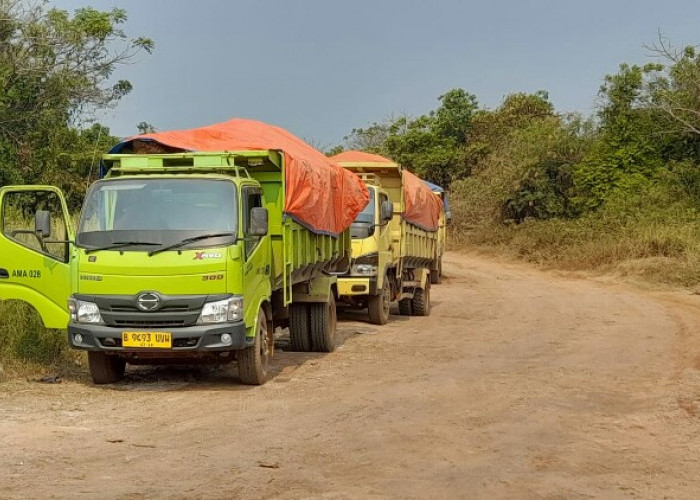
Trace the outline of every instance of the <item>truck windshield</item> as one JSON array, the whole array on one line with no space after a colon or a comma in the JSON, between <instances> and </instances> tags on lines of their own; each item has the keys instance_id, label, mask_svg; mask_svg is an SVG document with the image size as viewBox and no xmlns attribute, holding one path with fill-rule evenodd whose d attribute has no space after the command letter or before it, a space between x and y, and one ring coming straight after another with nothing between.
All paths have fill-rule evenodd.
<instances>
[{"instance_id":1,"label":"truck windshield","mask_svg":"<svg viewBox=\"0 0 700 500\"><path fill-rule=\"evenodd\" d=\"M190 238L192 243L182 246L189 248L198 248L229 245L234 242L237 229L237 209L235 184L224 179L132 179L103 180L92 186L87 195L80 221L77 242L79 246L90 249L101 248L119 244L119 250L152 250L153 245L172 245ZM197 236L212 234L217 237L197 239Z\"/></svg>"},{"instance_id":2,"label":"truck windshield","mask_svg":"<svg viewBox=\"0 0 700 500\"><path fill-rule=\"evenodd\" d=\"M373 189L369 189L369 202L363 211L358 214L354 222L354 223L367 224L375 224L375 192Z\"/></svg>"},{"instance_id":3,"label":"truck windshield","mask_svg":"<svg viewBox=\"0 0 700 500\"><path fill-rule=\"evenodd\" d=\"M373 189L369 189L369 202L363 211L359 213L350 228L350 236L354 239L363 239L369 237L374 232L375 226L375 192Z\"/></svg>"}]
</instances>

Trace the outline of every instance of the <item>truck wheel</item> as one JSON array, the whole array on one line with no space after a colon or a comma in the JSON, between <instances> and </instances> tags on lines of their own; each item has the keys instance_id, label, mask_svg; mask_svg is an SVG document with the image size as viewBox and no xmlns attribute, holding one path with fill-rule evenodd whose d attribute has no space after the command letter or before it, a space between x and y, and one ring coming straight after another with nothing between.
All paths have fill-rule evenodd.
<instances>
[{"instance_id":1,"label":"truck wheel","mask_svg":"<svg viewBox=\"0 0 700 500\"><path fill-rule=\"evenodd\" d=\"M416 289L412 301L412 305L413 315L418 316L428 316L430 313L430 283L426 282L425 288L421 289L421 288Z\"/></svg>"},{"instance_id":2,"label":"truck wheel","mask_svg":"<svg viewBox=\"0 0 700 500\"><path fill-rule=\"evenodd\" d=\"M408 298L407 299L403 299L398 302L399 308L399 313L406 316L411 315L413 314L412 303L412 299Z\"/></svg>"},{"instance_id":3,"label":"truck wheel","mask_svg":"<svg viewBox=\"0 0 700 500\"><path fill-rule=\"evenodd\" d=\"M88 362L90 373L95 384L101 385L114 383L122 380L125 372L126 361L114 355L109 355L103 352L97 351L88 351Z\"/></svg>"},{"instance_id":4,"label":"truck wheel","mask_svg":"<svg viewBox=\"0 0 700 500\"><path fill-rule=\"evenodd\" d=\"M258 313L258 318L254 345L237 352L237 361L240 379L243 384L250 385L263 385L266 381L269 362L268 347L268 330L267 319L262 309Z\"/></svg>"},{"instance_id":5,"label":"truck wheel","mask_svg":"<svg viewBox=\"0 0 700 500\"><path fill-rule=\"evenodd\" d=\"M289 307L289 326L292 351L303 352L307 352L311 351L311 340L309 330L309 308L307 304L303 303L292 303Z\"/></svg>"},{"instance_id":6,"label":"truck wheel","mask_svg":"<svg viewBox=\"0 0 700 500\"><path fill-rule=\"evenodd\" d=\"M369 297L368 306L369 318L371 323L379 325L385 325L388 321L390 312L391 292L388 280L385 276L383 287L379 294Z\"/></svg>"},{"instance_id":7,"label":"truck wheel","mask_svg":"<svg viewBox=\"0 0 700 500\"><path fill-rule=\"evenodd\" d=\"M440 284L442 281L442 263L441 258L438 262L438 264L437 269L433 270L430 271L430 280L431 284Z\"/></svg>"},{"instance_id":8,"label":"truck wheel","mask_svg":"<svg viewBox=\"0 0 700 500\"><path fill-rule=\"evenodd\" d=\"M310 304L310 326L312 350L315 352L333 352L335 347L336 323L337 325L335 301L332 294L329 303L314 303Z\"/></svg>"}]
</instances>

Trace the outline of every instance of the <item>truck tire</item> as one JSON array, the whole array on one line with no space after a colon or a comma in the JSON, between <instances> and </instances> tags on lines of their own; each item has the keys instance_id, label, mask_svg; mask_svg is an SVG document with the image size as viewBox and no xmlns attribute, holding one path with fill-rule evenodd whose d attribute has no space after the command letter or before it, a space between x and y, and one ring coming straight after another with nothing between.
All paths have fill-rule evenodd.
<instances>
[{"instance_id":1,"label":"truck tire","mask_svg":"<svg viewBox=\"0 0 700 500\"><path fill-rule=\"evenodd\" d=\"M412 303L412 299L408 298L407 299L403 299L398 302L399 308L399 313L402 315L408 316L413 314Z\"/></svg>"},{"instance_id":2,"label":"truck tire","mask_svg":"<svg viewBox=\"0 0 700 500\"><path fill-rule=\"evenodd\" d=\"M88 361L90 373L95 384L101 385L115 383L123 379L126 363L126 361L114 355L107 355L106 353L98 351L88 351Z\"/></svg>"},{"instance_id":3,"label":"truck tire","mask_svg":"<svg viewBox=\"0 0 700 500\"><path fill-rule=\"evenodd\" d=\"M430 284L428 280L424 288L417 288L414 293L412 301L412 307L413 315L418 316L428 316L430 313Z\"/></svg>"},{"instance_id":4,"label":"truck tire","mask_svg":"<svg viewBox=\"0 0 700 500\"><path fill-rule=\"evenodd\" d=\"M311 351L311 341L309 329L309 308L307 303L292 303L289 307L289 325L291 345L291 350L299 352L307 352Z\"/></svg>"},{"instance_id":5,"label":"truck tire","mask_svg":"<svg viewBox=\"0 0 700 500\"><path fill-rule=\"evenodd\" d=\"M387 323L389 319L390 310L391 294L388 280L385 276L383 287L378 295L370 296L368 302L368 310L370 322L379 325L383 325Z\"/></svg>"},{"instance_id":6,"label":"truck tire","mask_svg":"<svg viewBox=\"0 0 700 500\"><path fill-rule=\"evenodd\" d=\"M310 326L312 350L315 352L333 352L335 349L335 341L337 321L336 314L335 298L331 295L329 303L314 303L310 304Z\"/></svg>"},{"instance_id":7,"label":"truck tire","mask_svg":"<svg viewBox=\"0 0 700 500\"><path fill-rule=\"evenodd\" d=\"M440 284L442 281L442 262L441 258L438 262L438 264L437 269L433 270L430 271L430 280L431 284Z\"/></svg>"},{"instance_id":8,"label":"truck tire","mask_svg":"<svg viewBox=\"0 0 700 500\"><path fill-rule=\"evenodd\" d=\"M262 308L258 315L254 345L243 350L237 352L237 361L239 373L239 377L242 383L248 385L261 385L266 382L269 363L268 344L268 330L267 319Z\"/></svg>"}]
</instances>

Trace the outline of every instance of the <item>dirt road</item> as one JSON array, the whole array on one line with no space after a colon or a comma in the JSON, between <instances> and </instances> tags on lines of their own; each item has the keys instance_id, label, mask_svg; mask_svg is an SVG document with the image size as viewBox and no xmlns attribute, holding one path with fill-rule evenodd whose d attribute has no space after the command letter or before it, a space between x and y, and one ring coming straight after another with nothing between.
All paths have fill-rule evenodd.
<instances>
[{"instance_id":1,"label":"dirt road","mask_svg":"<svg viewBox=\"0 0 700 500\"><path fill-rule=\"evenodd\" d=\"M698 498L700 491L700 297L678 293L640 291L624 285L563 277L517 265L507 265L475 257L447 254L445 283L433 289L433 314L427 318L394 317L385 328L358 321L362 316L346 314L339 326L344 345L331 355L287 353L282 338L274 361L275 377L262 388L237 385L235 369L150 369L131 372L125 383L106 388L92 387L86 379L54 385L19 382L0 384L0 497L221 498L239 497L566 498L587 497Z\"/></svg>"}]
</instances>

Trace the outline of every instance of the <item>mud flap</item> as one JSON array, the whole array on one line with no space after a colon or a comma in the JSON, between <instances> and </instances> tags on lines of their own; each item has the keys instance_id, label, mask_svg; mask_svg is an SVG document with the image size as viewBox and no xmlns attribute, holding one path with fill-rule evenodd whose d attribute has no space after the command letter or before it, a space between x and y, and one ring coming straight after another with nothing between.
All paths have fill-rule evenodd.
<instances>
[{"instance_id":1,"label":"mud flap","mask_svg":"<svg viewBox=\"0 0 700 500\"><path fill-rule=\"evenodd\" d=\"M298 284L293 287L292 302L321 303L328 303L335 299L333 290L337 283L337 277L333 276L322 276L307 282Z\"/></svg>"}]
</instances>

